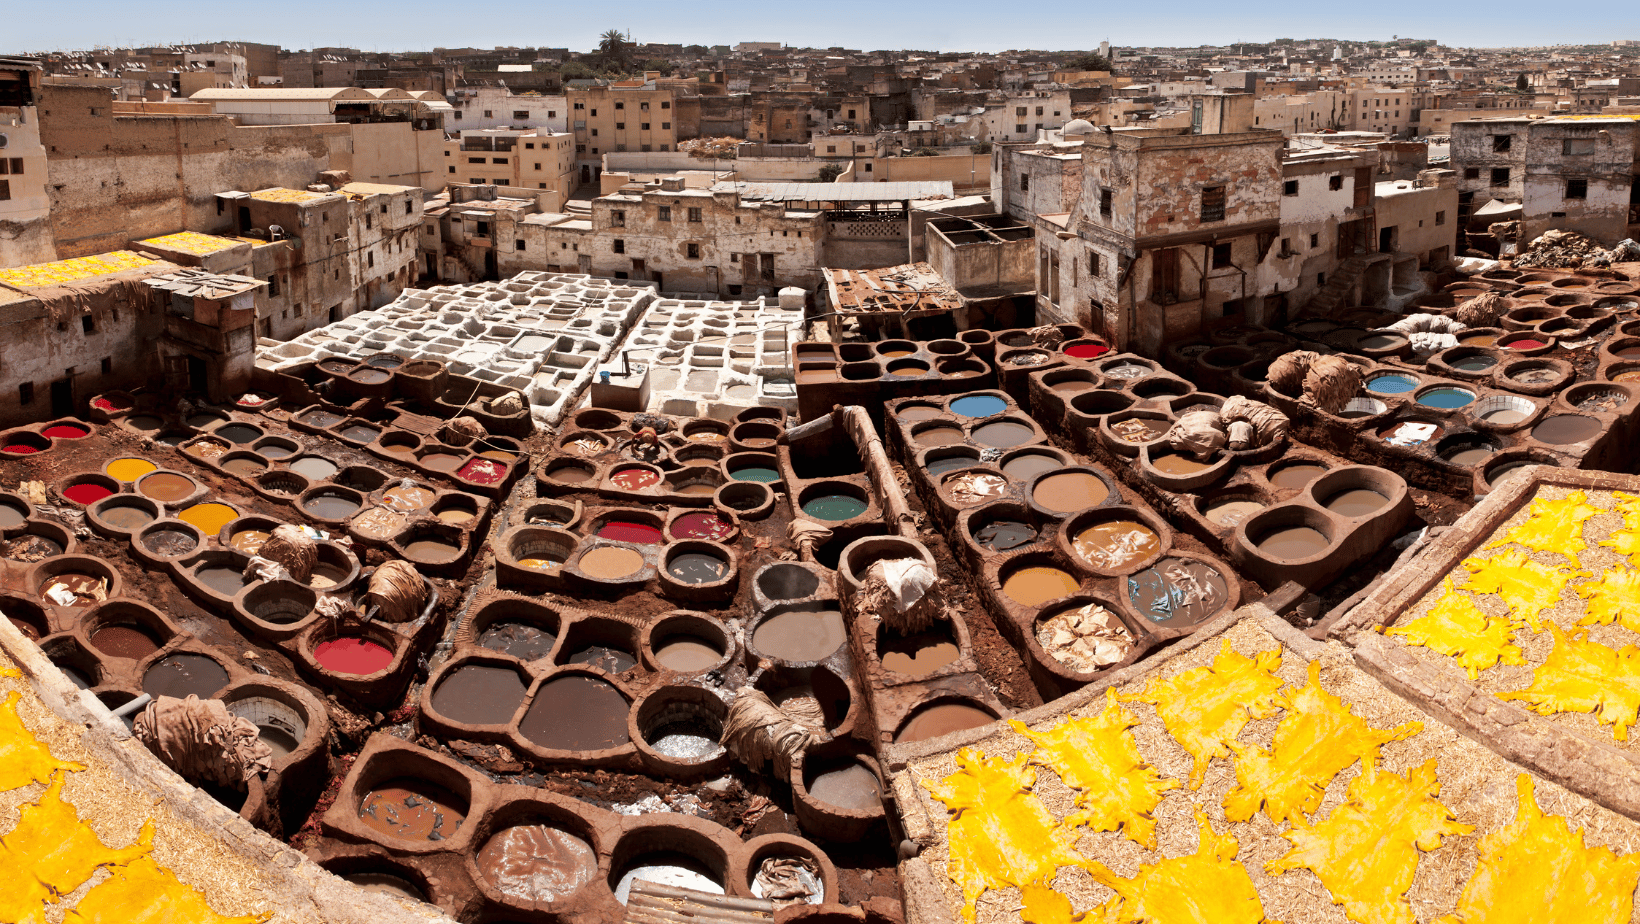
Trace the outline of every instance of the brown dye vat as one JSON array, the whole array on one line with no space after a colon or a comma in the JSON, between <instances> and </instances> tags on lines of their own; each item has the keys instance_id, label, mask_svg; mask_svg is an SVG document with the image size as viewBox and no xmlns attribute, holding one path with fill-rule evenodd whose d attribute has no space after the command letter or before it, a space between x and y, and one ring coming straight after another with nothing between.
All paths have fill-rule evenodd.
<instances>
[{"instance_id":1,"label":"brown dye vat","mask_svg":"<svg viewBox=\"0 0 1640 924\"><path fill-rule=\"evenodd\" d=\"M1293 526L1272 531L1258 541L1257 546L1260 551L1273 558L1293 560L1310 558L1324 550L1330 544L1324 534L1314 528L1305 526Z\"/></svg>"},{"instance_id":2,"label":"brown dye vat","mask_svg":"<svg viewBox=\"0 0 1640 924\"><path fill-rule=\"evenodd\" d=\"M435 493L427 488L412 485L391 488L382 495L382 505L401 511L411 511L425 508L431 505L435 498Z\"/></svg>"},{"instance_id":3,"label":"brown dye vat","mask_svg":"<svg viewBox=\"0 0 1640 924\"><path fill-rule=\"evenodd\" d=\"M429 470L447 473L455 471L462 461L462 456L450 453L434 452L421 456L419 462Z\"/></svg>"},{"instance_id":4,"label":"brown dye vat","mask_svg":"<svg viewBox=\"0 0 1640 924\"><path fill-rule=\"evenodd\" d=\"M353 520L352 526L355 531L363 535L378 539L387 539L402 530L408 521L405 515L384 507L375 507L361 514Z\"/></svg>"},{"instance_id":5,"label":"brown dye vat","mask_svg":"<svg viewBox=\"0 0 1640 924\"><path fill-rule=\"evenodd\" d=\"M231 547L248 555L254 556L258 554L263 545L270 536L270 532L252 529L236 531L231 535L229 543Z\"/></svg>"},{"instance_id":6,"label":"brown dye vat","mask_svg":"<svg viewBox=\"0 0 1640 924\"><path fill-rule=\"evenodd\" d=\"M909 677L918 678L926 676L956 661L960 656L960 651L948 629L941 627L925 632L909 635L900 635L885 628L878 644L879 657L885 669Z\"/></svg>"},{"instance_id":7,"label":"brown dye vat","mask_svg":"<svg viewBox=\"0 0 1640 924\"><path fill-rule=\"evenodd\" d=\"M1164 436L1170 428L1170 422L1146 418L1132 418L1110 425L1110 430L1123 442L1137 444L1152 442Z\"/></svg>"},{"instance_id":8,"label":"brown dye vat","mask_svg":"<svg viewBox=\"0 0 1640 924\"><path fill-rule=\"evenodd\" d=\"M1149 557L1160 549L1159 535L1138 521L1118 520L1096 524L1081 531L1073 538L1073 547L1078 555L1097 567L1108 570L1119 570Z\"/></svg>"},{"instance_id":9,"label":"brown dye vat","mask_svg":"<svg viewBox=\"0 0 1640 924\"><path fill-rule=\"evenodd\" d=\"M1325 503L1326 509L1341 516L1348 517L1359 517L1371 514L1383 508L1390 500L1384 495L1372 490L1363 488L1343 491L1333 495Z\"/></svg>"},{"instance_id":10,"label":"brown dye vat","mask_svg":"<svg viewBox=\"0 0 1640 924\"><path fill-rule=\"evenodd\" d=\"M683 496L710 496L716 494L716 489L713 485L703 482L697 482L679 486L674 493ZM709 460L701 464L711 465Z\"/></svg>"},{"instance_id":11,"label":"brown dye vat","mask_svg":"<svg viewBox=\"0 0 1640 924\"><path fill-rule=\"evenodd\" d=\"M799 368L795 379L798 384L806 384L829 383L838 381L838 376L835 368Z\"/></svg>"},{"instance_id":12,"label":"brown dye vat","mask_svg":"<svg viewBox=\"0 0 1640 924\"><path fill-rule=\"evenodd\" d=\"M1069 595L1077 590L1079 582L1072 574L1055 567L1034 566L1022 568L1012 574L1003 582L1002 593L1023 606L1036 606Z\"/></svg>"},{"instance_id":13,"label":"brown dye vat","mask_svg":"<svg viewBox=\"0 0 1640 924\"><path fill-rule=\"evenodd\" d=\"M91 645L109 656L137 661L160 649L160 643L151 635L139 627L127 625L110 625L97 630L90 638Z\"/></svg>"},{"instance_id":14,"label":"brown dye vat","mask_svg":"<svg viewBox=\"0 0 1640 924\"><path fill-rule=\"evenodd\" d=\"M556 640L555 634L535 625L517 622L497 622L486 628L476 640L479 645L487 649L508 654L527 662L542 659L550 654Z\"/></svg>"},{"instance_id":15,"label":"brown dye vat","mask_svg":"<svg viewBox=\"0 0 1640 924\"><path fill-rule=\"evenodd\" d=\"M1444 458L1448 461L1458 465L1467 466L1472 466L1481 462L1490 457L1495 450L1489 447L1475 446L1447 454Z\"/></svg>"},{"instance_id":16,"label":"brown dye vat","mask_svg":"<svg viewBox=\"0 0 1640 924\"><path fill-rule=\"evenodd\" d=\"M1197 624L1211 617L1223 609L1229 601L1229 586L1222 574L1206 563L1189 559L1167 558L1129 578L1127 582L1128 598L1135 610L1152 622L1167 627L1183 627Z\"/></svg>"},{"instance_id":17,"label":"brown dye vat","mask_svg":"<svg viewBox=\"0 0 1640 924\"><path fill-rule=\"evenodd\" d=\"M314 482L322 481L329 478L338 471L338 466L326 459L315 456L304 456L289 464L291 470Z\"/></svg>"},{"instance_id":18,"label":"brown dye vat","mask_svg":"<svg viewBox=\"0 0 1640 924\"><path fill-rule=\"evenodd\" d=\"M877 775L862 763L854 762L844 767L816 774L812 779L806 780L806 786L811 797L817 801L851 812L872 813L882 809L881 789Z\"/></svg>"},{"instance_id":19,"label":"brown dye vat","mask_svg":"<svg viewBox=\"0 0 1640 924\"><path fill-rule=\"evenodd\" d=\"M562 829L544 824L511 826L491 837L475 857L478 873L504 895L523 902L552 902L568 897L592 880L596 875L598 864L596 853L586 841Z\"/></svg>"},{"instance_id":20,"label":"brown dye vat","mask_svg":"<svg viewBox=\"0 0 1640 924\"><path fill-rule=\"evenodd\" d=\"M367 827L395 839L413 842L445 840L454 836L465 819L467 808L461 799L443 788L426 781L412 778L400 778L387 781L373 788L361 801L358 818Z\"/></svg>"},{"instance_id":21,"label":"brown dye vat","mask_svg":"<svg viewBox=\"0 0 1640 924\"><path fill-rule=\"evenodd\" d=\"M98 602L98 595L106 592L107 586L101 578L89 574L74 572L64 572L47 578L42 584L39 590L40 595L48 604L57 605L46 592L54 587L59 587L74 595L74 602L66 605L77 608L88 606Z\"/></svg>"},{"instance_id":22,"label":"brown dye vat","mask_svg":"<svg viewBox=\"0 0 1640 924\"><path fill-rule=\"evenodd\" d=\"M591 645L563 658L563 664L586 664L613 673L619 673L629 669L636 665L636 658L624 650L597 645Z\"/></svg>"},{"instance_id":23,"label":"brown dye vat","mask_svg":"<svg viewBox=\"0 0 1640 924\"><path fill-rule=\"evenodd\" d=\"M1023 546L1035 541L1038 535L1037 530L1025 522L998 519L988 523L974 531L973 537L975 542L983 548L995 552L1002 552Z\"/></svg>"},{"instance_id":24,"label":"brown dye vat","mask_svg":"<svg viewBox=\"0 0 1640 924\"><path fill-rule=\"evenodd\" d=\"M1049 510L1059 513L1068 513L1100 505L1109 497L1109 489L1102 479L1085 472L1067 472L1046 477L1037 482L1032 495L1037 504Z\"/></svg>"},{"instance_id":25,"label":"brown dye vat","mask_svg":"<svg viewBox=\"0 0 1640 924\"><path fill-rule=\"evenodd\" d=\"M1159 472L1170 475L1188 475L1202 471L1210 467L1213 463L1199 461L1182 454L1174 453L1151 457L1151 465Z\"/></svg>"},{"instance_id":26,"label":"brown dye vat","mask_svg":"<svg viewBox=\"0 0 1640 924\"><path fill-rule=\"evenodd\" d=\"M668 669L684 673L691 673L714 667L723 657L723 651L695 637L676 637L655 650L654 655L656 661Z\"/></svg>"},{"instance_id":27,"label":"brown dye vat","mask_svg":"<svg viewBox=\"0 0 1640 924\"><path fill-rule=\"evenodd\" d=\"M941 413L939 408L926 405L909 405L901 408L895 412L895 417L904 423L914 423L937 418Z\"/></svg>"},{"instance_id":28,"label":"brown dye vat","mask_svg":"<svg viewBox=\"0 0 1640 924\"><path fill-rule=\"evenodd\" d=\"M1061 467L1064 463L1056 457L1045 453L1021 452L1008 460L1002 467L1003 474L1014 480L1024 482L1044 472Z\"/></svg>"},{"instance_id":29,"label":"brown dye vat","mask_svg":"<svg viewBox=\"0 0 1640 924\"><path fill-rule=\"evenodd\" d=\"M770 657L795 662L809 662L824 659L841 647L848 636L841 612L835 609L794 609L773 616L760 623L752 636L752 643L760 652Z\"/></svg>"},{"instance_id":30,"label":"brown dye vat","mask_svg":"<svg viewBox=\"0 0 1640 924\"><path fill-rule=\"evenodd\" d=\"M178 652L165 657L150 667L143 677L142 690L155 697L170 696L180 699L192 694L204 699L211 698L230 680L226 670L213 659L197 654Z\"/></svg>"},{"instance_id":31,"label":"brown dye vat","mask_svg":"<svg viewBox=\"0 0 1640 924\"><path fill-rule=\"evenodd\" d=\"M246 585L245 577L237 568L214 566L202 568L195 572L196 579L203 585L224 597L235 597Z\"/></svg>"},{"instance_id":32,"label":"brown dye vat","mask_svg":"<svg viewBox=\"0 0 1640 924\"><path fill-rule=\"evenodd\" d=\"M591 480L593 476L592 472L578 466L570 465L554 467L546 473L548 478L568 483L581 483Z\"/></svg>"},{"instance_id":33,"label":"brown dye vat","mask_svg":"<svg viewBox=\"0 0 1640 924\"><path fill-rule=\"evenodd\" d=\"M627 721L630 703L618 689L602 679L581 675L556 677L543 684L518 727L524 738L546 749L568 751L589 751L604 750L628 744Z\"/></svg>"},{"instance_id":34,"label":"brown dye vat","mask_svg":"<svg viewBox=\"0 0 1640 924\"><path fill-rule=\"evenodd\" d=\"M156 555L168 557L183 555L194 550L199 545L198 540L193 533L180 528L160 528L144 533L141 538L142 546Z\"/></svg>"},{"instance_id":35,"label":"brown dye vat","mask_svg":"<svg viewBox=\"0 0 1640 924\"><path fill-rule=\"evenodd\" d=\"M1001 448L1008 448L1029 442L1036 437L1035 431L1030 427L1020 423L1009 421L999 421L976 428L972 434L973 440L983 445Z\"/></svg>"},{"instance_id":36,"label":"brown dye vat","mask_svg":"<svg viewBox=\"0 0 1640 924\"><path fill-rule=\"evenodd\" d=\"M954 703L940 703L918 710L894 738L897 743L920 741L985 725L996 720L993 716L975 707Z\"/></svg>"},{"instance_id":37,"label":"brown dye vat","mask_svg":"<svg viewBox=\"0 0 1640 924\"><path fill-rule=\"evenodd\" d=\"M111 526L122 530L135 531L153 521L155 517L146 509L132 505L107 505L97 511L99 518ZM20 518L16 525L22 525ZM0 510L8 510L11 508L0 508Z\"/></svg>"},{"instance_id":38,"label":"brown dye vat","mask_svg":"<svg viewBox=\"0 0 1640 924\"><path fill-rule=\"evenodd\" d=\"M1051 390L1060 394L1076 394L1095 388L1095 383L1089 380L1077 379L1068 379L1052 384Z\"/></svg>"},{"instance_id":39,"label":"brown dye vat","mask_svg":"<svg viewBox=\"0 0 1640 924\"><path fill-rule=\"evenodd\" d=\"M1270 483L1278 488L1293 489L1301 489L1326 472L1326 467L1318 464L1301 463L1286 466L1277 470L1270 475Z\"/></svg>"},{"instance_id":40,"label":"brown dye vat","mask_svg":"<svg viewBox=\"0 0 1640 924\"><path fill-rule=\"evenodd\" d=\"M952 426L935 426L920 431L913 436L913 442L921 446L937 446L954 444L964 441L964 435L962 429Z\"/></svg>"},{"instance_id":41,"label":"brown dye vat","mask_svg":"<svg viewBox=\"0 0 1640 924\"><path fill-rule=\"evenodd\" d=\"M1600 421L1595 418L1578 415L1558 415L1544 419L1530 431L1533 438L1543 443L1557 445L1576 443L1591 439L1603 430Z\"/></svg>"},{"instance_id":42,"label":"brown dye vat","mask_svg":"<svg viewBox=\"0 0 1640 924\"><path fill-rule=\"evenodd\" d=\"M404 547L406 556L415 559L427 561L436 561L446 559L458 553L459 546L437 538L424 538L412 542Z\"/></svg>"},{"instance_id":43,"label":"brown dye vat","mask_svg":"<svg viewBox=\"0 0 1640 924\"><path fill-rule=\"evenodd\" d=\"M252 477L264 471L268 468L267 464L258 460L244 457L227 460L222 464L222 468L229 473L244 477Z\"/></svg>"},{"instance_id":44,"label":"brown dye vat","mask_svg":"<svg viewBox=\"0 0 1640 924\"><path fill-rule=\"evenodd\" d=\"M600 546L590 550L581 557L578 563L581 570L594 578L614 580L627 577L640 571L645 565L641 554L633 550L609 546Z\"/></svg>"},{"instance_id":45,"label":"brown dye vat","mask_svg":"<svg viewBox=\"0 0 1640 924\"><path fill-rule=\"evenodd\" d=\"M514 670L502 667L468 664L445 676L434 691L431 704L439 714L453 721L476 725L504 725L509 723L526 693L524 682Z\"/></svg>"},{"instance_id":46,"label":"brown dye vat","mask_svg":"<svg viewBox=\"0 0 1640 924\"><path fill-rule=\"evenodd\" d=\"M1210 503L1203 512L1210 522L1224 526L1235 526L1247 517L1265 508L1265 504L1255 501L1233 498Z\"/></svg>"},{"instance_id":47,"label":"brown dye vat","mask_svg":"<svg viewBox=\"0 0 1640 924\"><path fill-rule=\"evenodd\" d=\"M138 483L138 493L164 503L172 503L183 500L195 492L195 484L183 475L161 472L143 477Z\"/></svg>"}]
</instances>

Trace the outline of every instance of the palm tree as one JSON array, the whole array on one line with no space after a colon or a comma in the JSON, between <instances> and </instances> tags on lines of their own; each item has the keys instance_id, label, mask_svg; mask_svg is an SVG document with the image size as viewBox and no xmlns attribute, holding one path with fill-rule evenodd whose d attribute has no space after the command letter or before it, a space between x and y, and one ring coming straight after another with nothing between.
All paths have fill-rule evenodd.
<instances>
[{"instance_id":1,"label":"palm tree","mask_svg":"<svg viewBox=\"0 0 1640 924\"><path fill-rule=\"evenodd\" d=\"M607 62L624 66L627 62L629 47L623 34L618 29L611 29L602 34L598 48L598 54Z\"/></svg>"}]
</instances>

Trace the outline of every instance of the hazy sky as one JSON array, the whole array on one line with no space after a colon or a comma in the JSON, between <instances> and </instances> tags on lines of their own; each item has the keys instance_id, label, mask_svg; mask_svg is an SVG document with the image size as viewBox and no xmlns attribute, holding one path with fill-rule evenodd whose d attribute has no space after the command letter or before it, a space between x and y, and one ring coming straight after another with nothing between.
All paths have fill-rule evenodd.
<instances>
[{"instance_id":1,"label":"hazy sky","mask_svg":"<svg viewBox=\"0 0 1640 924\"><path fill-rule=\"evenodd\" d=\"M609 4L499 0L477 3L402 0L389 4L288 0L282 3L212 3L160 0L134 5L126 0L69 0L60 7L52 3L16 4L0 32L0 52L77 49L101 45L142 45L234 39L279 44L290 50L337 45L384 51L443 47L542 46L589 50L607 28L630 29L635 40L692 44L731 44L742 41L778 41L797 46L995 51L1017 48L1089 48L1106 38L1116 45L1192 45L1314 37L1388 41L1394 35L1436 38L1448 44L1480 46L1604 43L1618 38L1640 38L1640 16L1631 4L1614 0L1586 0L1554 16L1544 4L1509 0L1468 5L1466 15L1452 11L1454 4L1389 0L1368 4L1297 2L1236 3L1223 0L1175 0L1169 3L1097 3L1079 0L633 0Z\"/></svg>"}]
</instances>

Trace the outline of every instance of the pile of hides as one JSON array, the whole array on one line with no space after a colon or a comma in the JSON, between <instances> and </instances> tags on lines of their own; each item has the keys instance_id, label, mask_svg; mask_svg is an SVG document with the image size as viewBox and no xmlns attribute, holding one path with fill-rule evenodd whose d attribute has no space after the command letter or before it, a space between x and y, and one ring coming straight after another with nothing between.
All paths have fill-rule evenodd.
<instances>
[{"instance_id":1,"label":"pile of hides","mask_svg":"<svg viewBox=\"0 0 1640 924\"><path fill-rule=\"evenodd\" d=\"M262 546L258 556L281 566L296 582L307 583L317 562L317 547L315 539L298 527L286 523L275 528Z\"/></svg>"},{"instance_id":2,"label":"pile of hides","mask_svg":"<svg viewBox=\"0 0 1640 924\"><path fill-rule=\"evenodd\" d=\"M1319 357L1311 363L1305 377L1303 400L1326 412L1336 414L1343 410L1345 406L1359 391L1362 377L1360 367L1339 356L1329 355Z\"/></svg>"},{"instance_id":3,"label":"pile of hides","mask_svg":"<svg viewBox=\"0 0 1640 924\"><path fill-rule=\"evenodd\" d=\"M1486 292L1458 304L1448 315L1466 327L1494 327L1508 308L1506 301L1495 292Z\"/></svg>"},{"instance_id":4,"label":"pile of hides","mask_svg":"<svg viewBox=\"0 0 1640 924\"><path fill-rule=\"evenodd\" d=\"M755 772L772 763L778 775L789 780L792 759L818 740L823 731L823 716L808 715L808 709L795 716L779 708L761 691L751 689L740 693L730 706L723 725L722 742L730 754Z\"/></svg>"},{"instance_id":5,"label":"pile of hides","mask_svg":"<svg viewBox=\"0 0 1640 924\"><path fill-rule=\"evenodd\" d=\"M247 719L233 716L221 700L201 700L194 694L183 700L163 695L152 701L134 721L134 734L145 746L176 772L191 780L208 782L243 791L251 777L268 772L272 749L260 740L257 726Z\"/></svg>"},{"instance_id":6,"label":"pile of hides","mask_svg":"<svg viewBox=\"0 0 1640 924\"><path fill-rule=\"evenodd\" d=\"M1466 324L1455 317L1437 314L1419 313L1406 316L1383 330L1406 334L1413 352L1426 356L1457 345L1456 334L1466 329Z\"/></svg>"},{"instance_id":7,"label":"pile of hides","mask_svg":"<svg viewBox=\"0 0 1640 924\"><path fill-rule=\"evenodd\" d=\"M488 431L478 420L469 416L459 416L448 421L439 431L439 439L448 445L458 447L465 447L488 436Z\"/></svg>"},{"instance_id":8,"label":"pile of hides","mask_svg":"<svg viewBox=\"0 0 1640 924\"><path fill-rule=\"evenodd\" d=\"M1171 447L1180 452L1187 453L1202 461L1206 461L1226 445L1228 438L1226 427L1216 410L1194 410L1181 415L1169 430L1165 437Z\"/></svg>"},{"instance_id":9,"label":"pile of hides","mask_svg":"<svg viewBox=\"0 0 1640 924\"><path fill-rule=\"evenodd\" d=\"M416 618L426 600L426 586L413 566L403 560L392 560L378 567L370 579L364 602L365 608L375 607L377 618L390 623L405 623Z\"/></svg>"},{"instance_id":10,"label":"pile of hides","mask_svg":"<svg viewBox=\"0 0 1640 924\"><path fill-rule=\"evenodd\" d=\"M1228 436L1227 448L1236 451L1266 446L1279 442L1287 436L1290 421L1282 412L1267 404L1237 395L1226 399L1218 414L1219 418L1225 423Z\"/></svg>"},{"instance_id":11,"label":"pile of hides","mask_svg":"<svg viewBox=\"0 0 1640 924\"><path fill-rule=\"evenodd\" d=\"M1513 265L1517 268L1592 268L1609 266L1612 261L1612 255L1596 241L1575 231L1551 230L1526 244L1514 258Z\"/></svg>"},{"instance_id":12,"label":"pile of hides","mask_svg":"<svg viewBox=\"0 0 1640 924\"><path fill-rule=\"evenodd\" d=\"M1268 365L1267 380L1278 392L1291 397L1299 397L1302 393L1305 377L1311 365L1321 354L1306 350L1297 350L1280 355Z\"/></svg>"},{"instance_id":13,"label":"pile of hides","mask_svg":"<svg viewBox=\"0 0 1640 924\"><path fill-rule=\"evenodd\" d=\"M862 590L854 597L854 608L861 617L877 617L900 634L912 634L923 631L939 619L949 618L939 594L929 593L939 578L934 570L919 558L875 561L868 569L862 583Z\"/></svg>"}]
</instances>

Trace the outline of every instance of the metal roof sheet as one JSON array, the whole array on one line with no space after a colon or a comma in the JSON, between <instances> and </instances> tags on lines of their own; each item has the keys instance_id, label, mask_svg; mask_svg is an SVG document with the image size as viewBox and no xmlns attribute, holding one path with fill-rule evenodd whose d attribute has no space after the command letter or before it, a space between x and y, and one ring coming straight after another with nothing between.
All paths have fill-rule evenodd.
<instances>
[{"instance_id":1,"label":"metal roof sheet","mask_svg":"<svg viewBox=\"0 0 1640 924\"><path fill-rule=\"evenodd\" d=\"M953 184L948 181L919 181L914 182L856 183L763 183L733 182L717 184L714 189L731 189L738 192L743 200L766 201L883 202L953 197Z\"/></svg>"}]
</instances>

